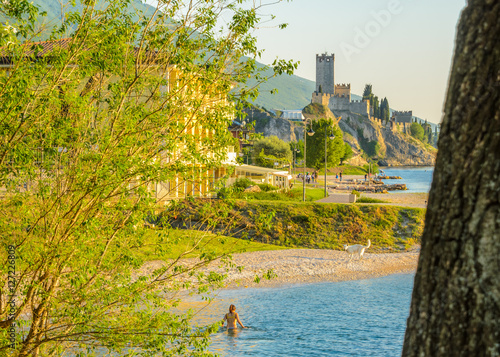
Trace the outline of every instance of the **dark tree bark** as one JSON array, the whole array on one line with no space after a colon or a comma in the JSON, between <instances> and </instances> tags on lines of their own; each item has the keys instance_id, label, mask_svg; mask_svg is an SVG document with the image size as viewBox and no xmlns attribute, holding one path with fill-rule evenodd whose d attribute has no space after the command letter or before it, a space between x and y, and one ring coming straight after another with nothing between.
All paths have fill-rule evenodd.
<instances>
[{"instance_id":1,"label":"dark tree bark","mask_svg":"<svg viewBox=\"0 0 500 357\"><path fill-rule=\"evenodd\" d=\"M422 248L416 275L403 352L403 356L500 356L500 94L500 0L469 0L462 14L457 31L456 45L445 108L433 181L422 240Z\"/></svg>"}]
</instances>

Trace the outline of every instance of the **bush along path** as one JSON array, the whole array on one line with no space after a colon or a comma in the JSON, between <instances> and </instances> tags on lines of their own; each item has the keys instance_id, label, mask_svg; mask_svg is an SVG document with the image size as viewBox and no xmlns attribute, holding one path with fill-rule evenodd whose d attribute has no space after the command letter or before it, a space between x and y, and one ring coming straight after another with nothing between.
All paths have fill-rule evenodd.
<instances>
[{"instance_id":1,"label":"bush along path","mask_svg":"<svg viewBox=\"0 0 500 357\"><path fill-rule=\"evenodd\" d=\"M420 238L423 231L425 209L390 206L361 206L340 204L267 201L250 202L241 200L219 200L197 199L174 202L158 216L158 223L163 226L178 229L190 229L208 231L233 237L282 246L329 249L342 249L343 244L352 244L365 243L370 238L373 251L402 251L420 243Z\"/></svg>"}]
</instances>

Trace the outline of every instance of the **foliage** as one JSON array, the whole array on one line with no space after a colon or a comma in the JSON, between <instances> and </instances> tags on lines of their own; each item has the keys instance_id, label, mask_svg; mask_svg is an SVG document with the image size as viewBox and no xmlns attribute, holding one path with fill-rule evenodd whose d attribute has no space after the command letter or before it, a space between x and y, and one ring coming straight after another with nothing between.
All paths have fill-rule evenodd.
<instances>
[{"instance_id":1,"label":"foliage","mask_svg":"<svg viewBox=\"0 0 500 357\"><path fill-rule=\"evenodd\" d=\"M140 350L142 354L171 355L203 355L214 326L197 326L190 323L191 314L178 315L172 309L176 304L175 291L184 287L207 296L212 289L222 286L224 273L203 274L196 269L223 255L209 251L200 253L195 265L180 264L185 251L172 261L167 251L178 242L160 229L148 247L155 246L157 257L170 263L151 273L137 271L144 263L145 222L155 222L156 202L152 193L156 184L203 180L226 159L226 144L232 140L227 128L236 113L232 100L257 96L257 89L244 87L249 76L260 82L265 78L256 71L255 59L260 53L251 34L259 24L259 8L211 0L193 3L188 12L179 2L160 2L154 17L128 12L130 1L110 0L104 9L95 7L93 1L81 2L82 12L64 13L65 22L49 33L54 46L44 53L41 45L7 45L6 36L0 37L3 57L13 60L8 76L0 75L0 185L3 197L0 203L0 219L1 247L15 246L17 279L15 288L14 319L6 313L11 299L5 294L7 281L7 256L3 248L0 255L0 328L18 327L16 355L27 356L80 353L122 354L125 349ZM20 43L37 37L37 9L27 0L0 2L0 11L17 30L16 38ZM295 64L279 61L273 67L273 74L291 73ZM2 356L9 343L6 334L0 334L0 349ZM220 211L206 226L213 227L218 219L225 219L227 212ZM219 13L224 13L224 29L220 30ZM235 83L239 83L240 91L228 93ZM59 42L69 32L71 38ZM225 257L221 265L230 264Z\"/></svg>"},{"instance_id":2,"label":"foliage","mask_svg":"<svg viewBox=\"0 0 500 357\"><path fill-rule=\"evenodd\" d=\"M261 190L262 191L266 192L278 190L278 187L272 185L267 183L260 183L262 184L258 184L258 186Z\"/></svg>"},{"instance_id":3,"label":"foliage","mask_svg":"<svg viewBox=\"0 0 500 357\"><path fill-rule=\"evenodd\" d=\"M378 141L374 140L371 141L370 140L366 146L365 145L366 150L366 154L371 157L375 157L379 155L380 153L381 145Z\"/></svg>"},{"instance_id":4,"label":"foliage","mask_svg":"<svg viewBox=\"0 0 500 357\"><path fill-rule=\"evenodd\" d=\"M353 190L352 189L351 194L353 194L357 196L358 199L361 195L361 193L359 191Z\"/></svg>"},{"instance_id":5,"label":"foliage","mask_svg":"<svg viewBox=\"0 0 500 357\"><path fill-rule=\"evenodd\" d=\"M289 142L290 148L292 151L292 155L295 149L299 151L295 151L295 155L297 162L299 159L303 159L304 145L304 143L302 139L301 139L297 142Z\"/></svg>"},{"instance_id":6,"label":"foliage","mask_svg":"<svg viewBox=\"0 0 500 357\"><path fill-rule=\"evenodd\" d=\"M274 163L277 162L283 165L291 161L292 161L292 153L289 145L285 142L281 140L276 136L272 136L259 139L254 142L252 160L258 165L264 167L272 168L275 166Z\"/></svg>"},{"instance_id":7,"label":"foliage","mask_svg":"<svg viewBox=\"0 0 500 357\"><path fill-rule=\"evenodd\" d=\"M387 122L390 118L390 107L388 101L386 97L383 97L385 98L381 101L379 110L380 114L380 119L381 119Z\"/></svg>"},{"instance_id":8,"label":"foliage","mask_svg":"<svg viewBox=\"0 0 500 357\"><path fill-rule=\"evenodd\" d=\"M319 103L310 103L310 104L306 106L303 110L304 115L305 114L309 114L314 115L324 116L326 115L328 111L328 107Z\"/></svg>"},{"instance_id":9,"label":"foliage","mask_svg":"<svg viewBox=\"0 0 500 357\"><path fill-rule=\"evenodd\" d=\"M315 133L313 136L306 136L307 144L306 154L307 158L307 165L316 169L324 168L325 160L325 139L327 151L326 157L328 166L333 167L339 165L341 159L344 155L345 148L341 129L336 125L332 119L319 119L312 122L312 128ZM329 138L332 134L335 136L333 140Z\"/></svg>"},{"instance_id":10,"label":"foliage","mask_svg":"<svg viewBox=\"0 0 500 357\"><path fill-rule=\"evenodd\" d=\"M289 201L302 202L303 197L303 193L302 188L293 188L295 189L278 192L271 192L267 191L259 192L252 192L242 193L234 197L239 199L267 201ZM306 188L306 201L310 202L315 201L319 199L324 198L324 191L320 189L316 189Z\"/></svg>"},{"instance_id":11,"label":"foliage","mask_svg":"<svg viewBox=\"0 0 500 357\"><path fill-rule=\"evenodd\" d=\"M373 111L373 116L380 119L387 121L390 119L390 110L388 101L385 97L379 102L378 96L375 96L372 90L372 84L366 84L363 93L363 100L369 100Z\"/></svg>"},{"instance_id":12,"label":"foliage","mask_svg":"<svg viewBox=\"0 0 500 357\"><path fill-rule=\"evenodd\" d=\"M241 179L237 179L233 185L234 188L236 192L240 192L244 191L247 188L256 184L251 180L247 178L239 178Z\"/></svg>"},{"instance_id":13,"label":"foliage","mask_svg":"<svg viewBox=\"0 0 500 357\"><path fill-rule=\"evenodd\" d=\"M231 232L232 236L239 237L259 242L276 244L288 247L295 247L341 249L343 244L347 243L352 244L361 243L365 244L367 239L371 239L373 249L384 248L391 248L397 250L404 250L407 241L419 242L423 227L424 209L404 208L392 206L354 205L282 201L225 201L219 200L210 202L210 210L204 210L205 214L213 214L219 210L221 206L229 208L230 212L227 216L227 223L222 222L215 229L224 229ZM173 219L172 215L165 213L164 217L175 227L181 227L186 218L179 219L179 217L193 217L195 212L201 212L201 202L191 202L185 214L177 214L177 218Z\"/></svg>"},{"instance_id":14,"label":"foliage","mask_svg":"<svg viewBox=\"0 0 500 357\"><path fill-rule=\"evenodd\" d=\"M356 203L386 203L386 201L374 198L364 196L357 199Z\"/></svg>"},{"instance_id":15,"label":"foliage","mask_svg":"<svg viewBox=\"0 0 500 357\"><path fill-rule=\"evenodd\" d=\"M423 141L424 137L424 130L422 126L419 123L415 122L411 124L410 129L411 136L421 141Z\"/></svg>"},{"instance_id":16,"label":"foliage","mask_svg":"<svg viewBox=\"0 0 500 357\"><path fill-rule=\"evenodd\" d=\"M352 149L351 145L346 142L344 144L344 153L342 157L341 158L341 164L347 161L351 158L352 158L354 154Z\"/></svg>"}]
</instances>

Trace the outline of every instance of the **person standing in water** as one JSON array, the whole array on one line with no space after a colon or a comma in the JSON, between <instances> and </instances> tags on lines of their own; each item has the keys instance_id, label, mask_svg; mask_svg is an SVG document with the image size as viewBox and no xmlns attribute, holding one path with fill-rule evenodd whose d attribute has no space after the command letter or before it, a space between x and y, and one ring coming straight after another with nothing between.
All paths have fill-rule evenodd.
<instances>
[{"instance_id":1,"label":"person standing in water","mask_svg":"<svg viewBox=\"0 0 500 357\"><path fill-rule=\"evenodd\" d=\"M224 320L227 321L227 328L228 330L237 328L236 322L238 322L242 328L246 328L242 323L239 317L238 313L235 312L236 308L232 303L229 308L229 313L225 314L222 323L223 326L224 324Z\"/></svg>"}]
</instances>

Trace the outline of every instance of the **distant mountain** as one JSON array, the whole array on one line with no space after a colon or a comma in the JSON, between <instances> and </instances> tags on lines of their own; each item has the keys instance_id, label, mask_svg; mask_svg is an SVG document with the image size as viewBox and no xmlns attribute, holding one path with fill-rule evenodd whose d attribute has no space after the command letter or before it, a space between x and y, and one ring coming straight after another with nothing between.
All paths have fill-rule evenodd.
<instances>
[{"instance_id":1,"label":"distant mountain","mask_svg":"<svg viewBox=\"0 0 500 357\"><path fill-rule=\"evenodd\" d=\"M281 75L270 79L265 83L260 86L260 94L253 104L268 110L294 110L301 109L310 104L313 91L315 90L315 82L295 75L290 76L286 75ZM362 96L355 94L351 94L351 100L361 100ZM424 123L426 120L415 116L413 117L420 123ZM270 77L272 74L272 70L268 69L264 73ZM434 131L437 124L428 122ZM277 89L277 94L271 94L271 89ZM390 108L391 115L396 109ZM261 68L266 66L262 64L259 64Z\"/></svg>"},{"instance_id":2,"label":"distant mountain","mask_svg":"<svg viewBox=\"0 0 500 357\"><path fill-rule=\"evenodd\" d=\"M253 104L268 110L301 109L310 104L312 93L315 89L315 82L295 75L282 75L271 78L265 83L261 85L259 90L260 94ZM74 6L68 4L61 8L61 0L33 0L33 4L39 7L40 10L47 12L47 16L41 22L49 27L60 25L62 13L66 13L72 11L82 11L83 5L77 2ZM141 11L149 15L153 14L155 8L138 0L132 0L129 6L130 12ZM269 77L273 75L273 71L264 64L258 63L259 68L264 69L264 75ZM106 0L98 0L95 8L102 9L106 5ZM362 100L361 96L355 94L351 94L351 100ZM40 40L46 40L49 34L45 34ZM250 81L249 86L255 85L255 81ZM277 89L277 93L271 94L272 89ZM424 122L422 118L415 117L420 122ZM434 130L435 124L429 122ZM0 21L6 21L1 16ZM391 107L391 114L393 110Z\"/></svg>"},{"instance_id":3,"label":"distant mountain","mask_svg":"<svg viewBox=\"0 0 500 357\"><path fill-rule=\"evenodd\" d=\"M80 2L76 2L74 7L70 3L72 2L57 0L32 0L33 4L39 7L40 10L47 12L47 16L42 21L49 26L60 25L62 13L66 13L76 11L81 11L84 7ZM129 5L129 12L143 11L149 15L152 15L155 9L152 6L145 4L140 0L132 0ZM105 0L97 0L96 9L104 9L106 2ZM66 5L61 6L61 2Z\"/></svg>"}]
</instances>

